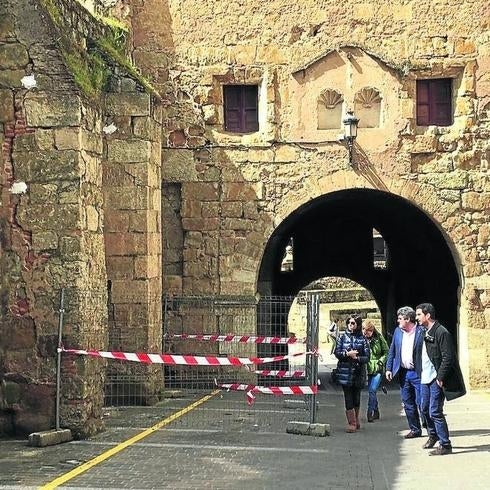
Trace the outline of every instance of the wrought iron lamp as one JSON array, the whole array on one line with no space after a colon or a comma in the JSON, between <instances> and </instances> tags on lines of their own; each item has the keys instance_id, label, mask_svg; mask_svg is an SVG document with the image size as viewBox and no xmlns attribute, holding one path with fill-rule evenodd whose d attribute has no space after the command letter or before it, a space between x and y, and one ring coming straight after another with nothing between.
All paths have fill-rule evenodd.
<instances>
[{"instance_id":1,"label":"wrought iron lamp","mask_svg":"<svg viewBox=\"0 0 490 490\"><path fill-rule=\"evenodd\" d=\"M286 247L285 248L285 253L281 262L281 272L292 272L294 268L293 249L293 238L291 237Z\"/></svg>"},{"instance_id":2,"label":"wrought iron lamp","mask_svg":"<svg viewBox=\"0 0 490 490\"><path fill-rule=\"evenodd\" d=\"M348 110L345 119L343 120L344 130L344 138L347 143L348 147L349 155L349 163L352 167L353 161L353 147L354 141L357 136L357 131L359 120L354 114L352 110Z\"/></svg>"}]
</instances>

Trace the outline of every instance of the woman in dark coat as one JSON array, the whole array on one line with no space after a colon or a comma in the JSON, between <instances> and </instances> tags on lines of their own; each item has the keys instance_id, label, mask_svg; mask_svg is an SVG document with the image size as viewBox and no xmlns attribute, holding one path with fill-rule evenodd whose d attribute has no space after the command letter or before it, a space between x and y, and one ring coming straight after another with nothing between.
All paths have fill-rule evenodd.
<instances>
[{"instance_id":1,"label":"woman in dark coat","mask_svg":"<svg viewBox=\"0 0 490 490\"><path fill-rule=\"evenodd\" d=\"M362 332L362 320L359 316L351 315L346 321L346 328L343 334L339 337L335 351L335 355L338 360L337 370L338 382L343 388L347 423L346 432L353 433L360 428L359 416L361 391L367 380L367 373L366 366L369 360L370 355L369 344Z\"/></svg>"}]
</instances>

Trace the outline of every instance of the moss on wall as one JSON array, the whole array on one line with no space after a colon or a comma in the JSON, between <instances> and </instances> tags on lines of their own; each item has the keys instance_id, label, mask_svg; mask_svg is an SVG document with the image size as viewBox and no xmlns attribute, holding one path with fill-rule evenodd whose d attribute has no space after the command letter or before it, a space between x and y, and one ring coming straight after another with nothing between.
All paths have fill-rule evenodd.
<instances>
[{"instance_id":1,"label":"moss on wall","mask_svg":"<svg viewBox=\"0 0 490 490\"><path fill-rule=\"evenodd\" d=\"M144 90L160 98L159 94L147 79L138 71L129 58L126 51L128 40L128 27L115 18L99 16L93 16L93 21L103 25L100 31L106 33L94 39L86 38L83 43L77 42L73 33L73 26L68 23L56 0L40 0L59 34L58 40L62 56L68 69L72 73L75 82L83 93L90 99L98 99L105 90L114 72L114 67L119 66L130 76L138 82Z\"/></svg>"}]
</instances>

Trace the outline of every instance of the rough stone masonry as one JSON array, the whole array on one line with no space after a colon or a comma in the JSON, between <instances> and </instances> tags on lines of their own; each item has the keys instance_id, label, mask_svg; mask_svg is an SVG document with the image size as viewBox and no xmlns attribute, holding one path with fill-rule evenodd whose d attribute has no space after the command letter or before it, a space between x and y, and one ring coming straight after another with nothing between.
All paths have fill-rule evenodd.
<instances>
[{"instance_id":1,"label":"rough stone masonry","mask_svg":"<svg viewBox=\"0 0 490 490\"><path fill-rule=\"evenodd\" d=\"M490 387L490 247L490 144L490 6L483 0L345 2L208 0L115 2L63 0L4 0L0 6L0 106L1 180L0 433L26 433L52 427L54 415L55 354L60 288L67 289L65 343L71 347L160 351L162 295L234 295L277 294L303 285L296 266L293 280L276 272L285 243L298 229L295 254L323 221L308 221L308 209L333 201L334 216L341 216L349 195L364 190L366 207L379 203L381 216L396 196L445 244L455 276L449 307L467 382L472 389ZM105 366L100 361L65 358L62 422L82 436L101 430ZM450 125L418 124L418 80L450 80ZM256 132L236 132L225 130L229 108L223 94L227 86L256 86ZM360 118L352 167L342 135L342 119L349 108ZM139 393L146 404L155 402L158 394L158 373L148 367ZM386 273L366 273L374 288L398 289L397 276L383 283ZM333 236L343 237L342 221L327 221ZM387 329L394 306L388 299L382 308ZM385 229L397 242L397 217ZM304 265L305 279L316 279L313 268ZM408 254L411 248L393 247L394 256ZM26 86L25 77L34 77L36 86ZM353 218L358 219L366 209L361 205ZM352 265L349 279L357 279Z\"/></svg>"}]
</instances>

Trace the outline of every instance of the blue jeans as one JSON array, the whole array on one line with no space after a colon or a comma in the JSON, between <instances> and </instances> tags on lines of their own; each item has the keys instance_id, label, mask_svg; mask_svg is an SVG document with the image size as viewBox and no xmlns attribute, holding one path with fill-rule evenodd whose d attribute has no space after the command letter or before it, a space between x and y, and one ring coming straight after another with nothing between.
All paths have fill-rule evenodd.
<instances>
[{"instance_id":1,"label":"blue jeans","mask_svg":"<svg viewBox=\"0 0 490 490\"><path fill-rule=\"evenodd\" d=\"M449 432L446 420L443 411L444 402L445 398L443 390L438 385L435 379L430 384L421 384L421 406L423 415L427 423L427 429L429 436L437 437L441 446L451 446L451 442L449 438Z\"/></svg>"},{"instance_id":2,"label":"blue jeans","mask_svg":"<svg viewBox=\"0 0 490 490\"><path fill-rule=\"evenodd\" d=\"M422 432L419 413L419 408L421 403L420 398L420 378L415 370L407 370L403 368L400 368L399 374L401 398L410 430L418 434Z\"/></svg>"},{"instance_id":3,"label":"blue jeans","mask_svg":"<svg viewBox=\"0 0 490 490\"><path fill-rule=\"evenodd\" d=\"M380 385L382 377L380 373L376 373L378 374L373 374L368 376L368 405L367 412L373 412L374 410L378 410L378 402L376 393Z\"/></svg>"}]
</instances>

